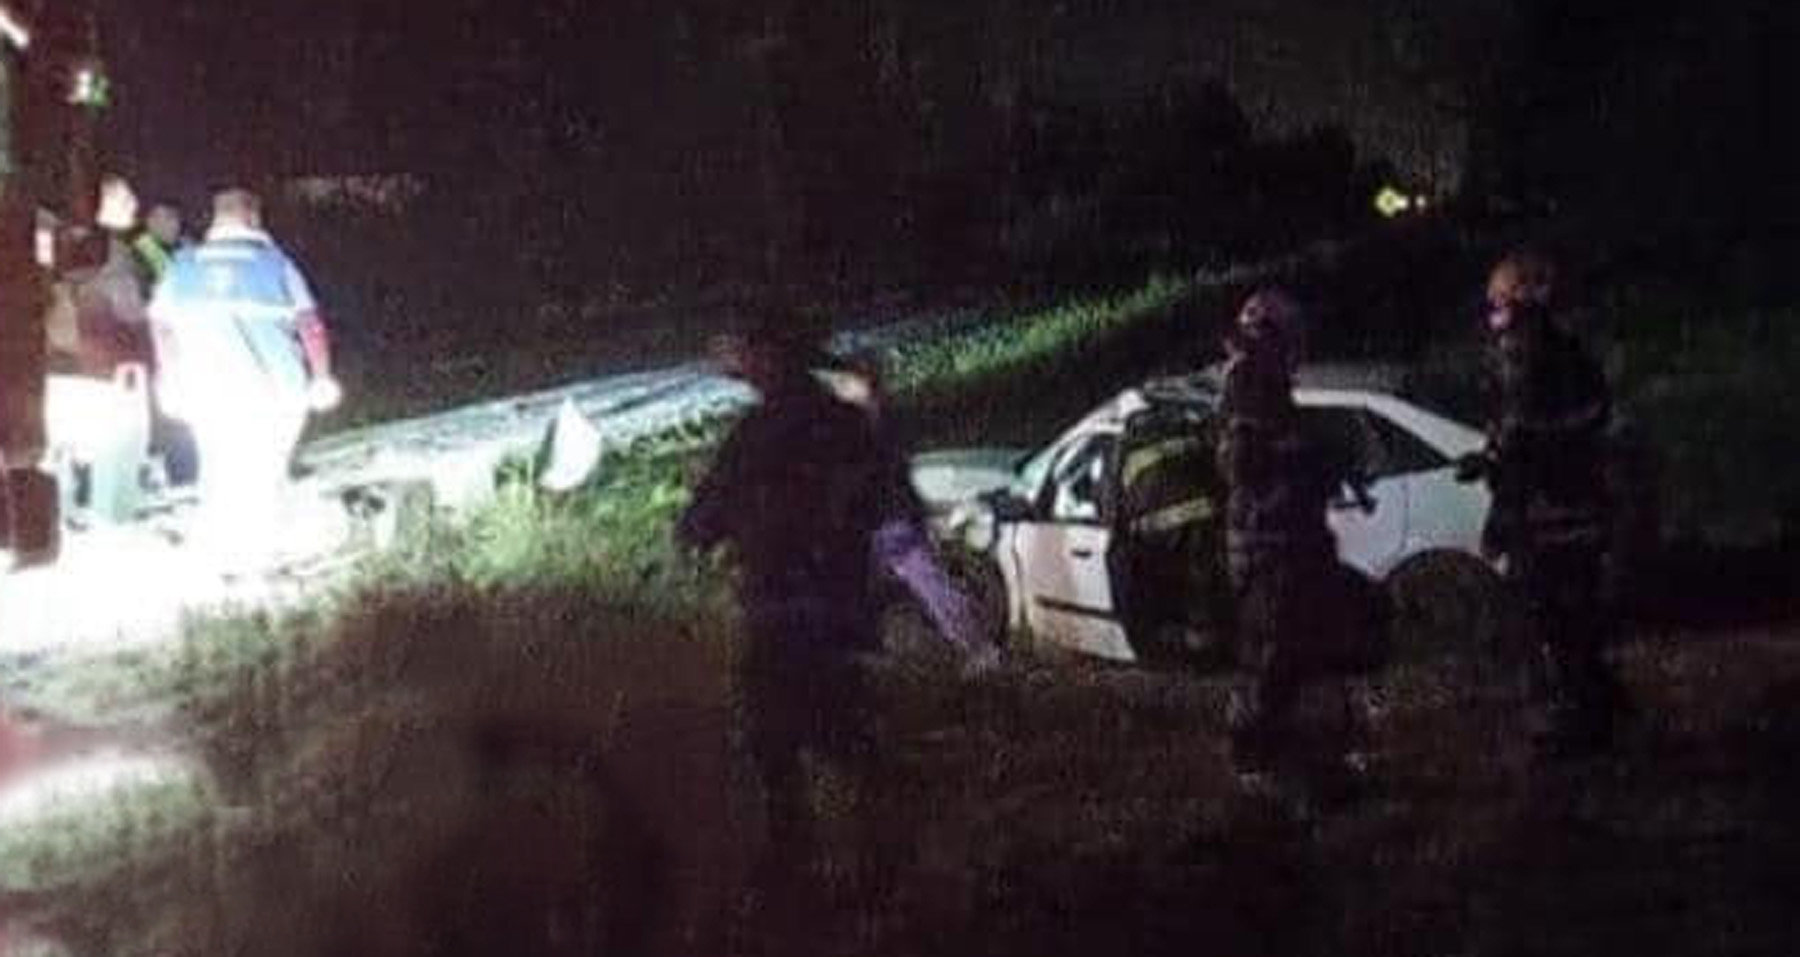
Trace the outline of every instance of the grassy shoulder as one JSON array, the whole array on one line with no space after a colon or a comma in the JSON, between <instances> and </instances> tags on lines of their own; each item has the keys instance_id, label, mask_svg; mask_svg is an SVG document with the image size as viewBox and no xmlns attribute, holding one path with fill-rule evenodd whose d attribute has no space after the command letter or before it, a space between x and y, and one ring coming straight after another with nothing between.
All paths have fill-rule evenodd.
<instances>
[{"instance_id":1,"label":"grassy shoulder","mask_svg":"<svg viewBox=\"0 0 1800 957\"><path fill-rule=\"evenodd\" d=\"M6 835L5 889L57 894L45 926L91 953L378 953L371 940L474 939L487 916L513 936L488 949L523 953L545 926L588 926L616 952L721 953L747 859L754 789L732 748L734 621L727 567L675 554L667 532L723 423L713 422L612 455L578 494L547 497L518 474L485 509L374 562L329 603L298 617L197 620L177 645L46 677L41 704L91 723L143 719L174 730L205 768L205 785L112 791L120 814L47 818ZM1784 692L1800 680L1800 646L1779 631L1703 643L1656 632L1632 636L1619 652L1644 717L1616 759L1566 776L1531 767L1518 746L1519 697L1506 677L1447 660L1407 664L1378 676L1370 733L1378 761L1369 801L1309 825L1233 789L1217 746L1225 687L1217 676L1128 673L1028 655L971 684L924 663L882 671L877 702L888 761L818 780L817 799L829 827L817 880L787 903L807 920L752 929L777 952L1189 953L1196 938L1233 953L1693 953L1779 953L1785 905L1771 889L1800 848L1781 811L1800 790L1758 769L1800 738ZM1001 431L1042 429L1044 380L1106 393L1179 336L1198 341L1190 316L1223 308L1228 289L1159 279L1136 291L1015 317L1001 327L900 348L886 359L909 407L938 421ZM1702 347L1636 338L1625 353L1634 398L1674 380L1659 442L1707 434L1716 388L1765 397L1787 358L1749 374L1731 361L1729 335ZM587 904L543 913L557 886L579 888ZM881 894L860 882L870 861L892 865ZM871 813L886 835L858 830Z\"/></svg>"},{"instance_id":2,"label":"grassy shoulder","mask_svg":"<svg viewBox=\"0 0 1800 957\"><path fill-rule=\"evenodd\" d=\"M609 650L636 678L619 686L636 698L682 697L678 689L713 683L705 698L719 707L733 617L727 567L675 552L669 530L726 421L704 421L609 454L587 486L571 494L547 495L534 488L528 464L515 465L492 501L454 524L437 527L402 550L376 557L320 605L297 615L213 615L191 621L178 642L126 653L46 663L8 695L13 707L79 726L169 730L205 755L205 765L235 799L272 802L315 739L382 700L418 647L474 641L492 650L512 641L511 656L537 656L535 641ZM897 370L908 399L970 394L974 383L1021 374L1066 353L1096 348L1097 343L1175 302L1185 286L1157 279L1134 293L1077 302L1005 319L1003 335L960 332L940 343L911 344L884 358ZM14 829L15 859L63 860L70 848L106 845L110 824L70 830L63 818L46 818ZM707 647L705 676L680 680L658 668L671 635ZM47 866L9 876L12 890L44 890L70 878L69 868ZM113 795L122 805L136 801L134 783L125 780ZM83 859L101 878L106 869L103 856ZM998 348L1015 335L1030 348Z\"/></svg>"}]
</instances>

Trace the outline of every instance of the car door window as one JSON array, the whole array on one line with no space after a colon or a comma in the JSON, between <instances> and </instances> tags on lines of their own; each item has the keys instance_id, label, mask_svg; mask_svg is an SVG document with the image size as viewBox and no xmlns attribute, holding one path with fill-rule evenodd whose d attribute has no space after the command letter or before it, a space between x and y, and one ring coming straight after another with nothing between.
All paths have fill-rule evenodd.
<instances>
[{"instance_id":1,"label":"car door window","mask_svg":"<svg viewBox=\"0 0 1800 957\"><path fill-rule=\"evenodd\" d=\"M1444 468L1451 464L1444 456L1395 423L1379 415L1370 414L1366 418L1371 428L1379 440L1383 451L1382 472L1371 477L1411 474Z\"/></svg>"},{"instance_id":2,"label":"car door window","mask_svg":"<svg viewBox=\"0 0 1800 957\"><path fill-rule=\"evenodd\" d=\"M1104 503L1109 469L1116 440L1110 435L1091 437L1071 447L1052 469L1049 490L1049 513L1052 521L1089 524L1102 522L1104 516Z\"/></svg>"},{"instance_id":3,"label":"car door window","mask_svg":"<svg viewBox=\"0 0 1800 957\"><path fill-rule=\"evenodd\" d=\"M1378 438L1369 425L1367 415L1359 409L1343 407L1317 407L1304 410L1303 421L1310 440L1319 443L1332 462L1340 463L1366 479L1379 478L1385 466L1385 456Z\"/></svg>"}]
</instances>

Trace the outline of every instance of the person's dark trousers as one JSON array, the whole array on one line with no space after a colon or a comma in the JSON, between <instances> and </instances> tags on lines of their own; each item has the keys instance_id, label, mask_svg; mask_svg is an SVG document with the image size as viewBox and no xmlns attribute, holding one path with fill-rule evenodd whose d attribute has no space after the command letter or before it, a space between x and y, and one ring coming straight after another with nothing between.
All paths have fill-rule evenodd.
<instances>
[{"instance_id":1,"label":"person's dark trousers","mask_svg":"<svg viewBox=\"0 0 1800 957\"><path fill-rule=\"evenodd\" d=\"M200 463L193 432L185 423L167 416L153 400L149 451L162 456L169 487L175 488L192 487L198 480Z\"/></svg>"},{"instance_id":2,"label":"person's dark trousers","mask_svg":"<svg viewBox=\"0 0 1800 957\"><path fill-rule=\"evenodd\" d=\"M738 680L745 744L764 786L771 854L797 864L813 851L814 831L802 751L854 770L863 770L869 763L876 747L870 730L865 676L855 655L866 648L866 628L857 612L836 609L824 601L763 601L746 608L747 642L740 655Z\"/></svg>"},{"instance_id":3,"label":"person's dark trousers","mask_svg":"<svg viewBox=\"0 0 1800 957\"><path fill-rule=\"evenodd\" d=\"M1603 656L1611 628L1602 608L1603 558L1598 548L1581 545L1519 550L1511 559L1508 578L1525 613L1526 637L1537 654L1534 685L1544 715L1539 742L1552 752L1592 750L1610 744L1614 720L1624 694Z\"/></svg>"},{"instance_id":4,"label":"person's dark trousers","mask_svg":"<svg viewBox=\"0 0 1800 957\"><path fill-rule=\"evenodd\" d=\"M150 391L150 423L149 452L163 459L165 477L170 488L187 488L196 485L199 475L199 453L193 430L186 422L169 416L164 410L160 398L160 374L152 363L152 387Z\"/></svg>"},{"instance_id":5,"label":"person's dark trousers","mask_svg":"<svg viewBox=\"0 0 1800 957\"><path fill-rule=\"evenodd\" d=\"M1284 555L1235 556L1230 570L1236 599L1237 659L1245 674L1229 715L1233 764L1241 772L1266 770L1292 742L1292 712L1306 677L1306 642L1313 624L1312 605L1317 599L1318 576L1312 564Z\"/></svg>"}]
</instances>

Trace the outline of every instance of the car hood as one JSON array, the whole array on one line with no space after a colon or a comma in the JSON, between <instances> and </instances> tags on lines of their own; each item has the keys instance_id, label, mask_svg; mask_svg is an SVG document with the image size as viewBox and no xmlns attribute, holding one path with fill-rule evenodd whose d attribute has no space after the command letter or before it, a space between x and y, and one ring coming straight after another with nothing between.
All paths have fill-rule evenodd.
<instances>
[{"instance_id":1,"label":"car hood","mask_svg":"<svg viewBox=\"0 0 1800 957\"><path fill-rule=\"evenodd\" d=\"M1025 449L1006 447L984 447L935 451L915 455L910 462L913 482L921 497L935 510L949 507L991 490L1010 486L1014 479L1016 464L1028 453Z\"/></svg>"}]
</instances>

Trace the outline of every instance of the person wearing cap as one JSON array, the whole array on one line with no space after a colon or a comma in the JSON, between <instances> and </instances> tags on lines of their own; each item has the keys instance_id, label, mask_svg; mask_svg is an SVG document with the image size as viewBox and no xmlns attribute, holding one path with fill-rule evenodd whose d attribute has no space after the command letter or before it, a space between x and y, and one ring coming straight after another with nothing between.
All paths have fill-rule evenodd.
<instances>
[{"instance_id":1,"label":"person wearing cap","mask_svg":"<svg viewBox=\"0 0 1800 957\"><path fill-rule=\"evenodd\" d=\"M144 216L142 227L132 239L130 245L135 274L143 302L148 303L182 247L182 219L178 209L169 203L155 203ZM191 429L185 424L167 415L152 398L150 452L163 463L162 479L171 487L190 487L197 478L197 454ZM158 370L151 368L152 380L156 378Z\"/></svg>"},{"instance_id":2,"label":"person wearing cap","mask_svg":"<svg viewBox=\"0 0 1800 957\"><path fill-rule=\"evenodd\" d=\"M1612 417L1612 399L1600 365L1554 315L1556 271L1552 262L1537 252L1519 250L1495 265L1487 281L1483 380L1488 408L1485 451L1463 465L1463 478L1485 477L1493 497L1481 544L1488 557L1503 561L1504 579L1524 611L1528 638L1537 653L1536 684L1541 691L1543 716L1535 735L1541 751L1552 757L1595 752L1609 745L1621 692L1602 655L1606 629L1601 601L1604 555L1611 531L1608 438Z\"/></svg>"},{"instance_id":3,"label":"person wearing cap","mask_svg":"<svg viewBox=\"0 0 1800 957\"><path fill-rule=\"evenodd\" d=\"M1320 633L1343 626L1324 611L1336 557L1335 541L1325 520L1327 504L1345 476L1327 451L1302 430L1293 395L1293 377L1305 347L1305 318L1298 300L1279 288L1259 290L1246 301L1225 343L1228 357L1222 397L1218 468L1226 490L1226 564L1234 598L1238 661L1246 673L1231 705L1231 761L1240 776L1257 776L1274 770L1274 763L1292 744L1291 711L1318 655L1308 653L1307 643L1330 638Z\"/></svg>"},{"instance_id":4,"label":"person wearing cap","mask_svg":"<svg viewBox=\"0 0 1800 957\"><path fill-rule=\"evenodd\" d=\"M148 296L172 264L182 244L182 221L180 211L172 204L158 203L152 206L144 218L143 227L131 242L131 248L136 258L141 280Z\"/></svg>"},{"instance_id":5,"label":"person wearing cap","mask_svg":"<svg viewBox=\"0 0 1800 957\"><path fill-rule=\"evenodd\" d=\"M714 341L714 360L725 374L752 387L759 400L725 438L675 530L678 542L695 551L729 545L738 565L737 589L747 640L737 662L746 745L763 781L769 833L762 867L780 869L805 859L814 837L801 756L809 752L841 764L857 765L875 756L858 653L873 650L870 555L880 489L878 451L866 415L836 397L812 374L809 348L787 324L771 319L748 334Z\"/></svg>"},{"instance_id":6,"label":"person wearing cap","mask_svg":"<svg viewBox=\"0 0 1800 957\"><path fill-rule=\"evenodd\" d=\"M160 372L157 389L164 412L192 426L199 456L203 534L210 532L233 558L248 558L278 543L280 506L291 458L310 413L333 408L339 399L324 323L305 276L263 228L260 199L246 190L231 189L215 197L213 221L203 243L178 254L155 293L149 309Z\"/></svg>"},{"instance_id":7,"label":"person wearing cap","mask_svg":"<svg viewBox=\"0 0 1800 957\"><path fill-rule=\"evenodd\" d=\"M73 270L66 279L75 330L74 371L89 377L110 378L120 366L135 363L148 366L153 358L146 313L147 296L139 283L128 238L138 221L139 201L129 182L118 176L107 176L101 183L94 233L86 240L98 254L94 266Z\"/></svg>"}]
</instances>

